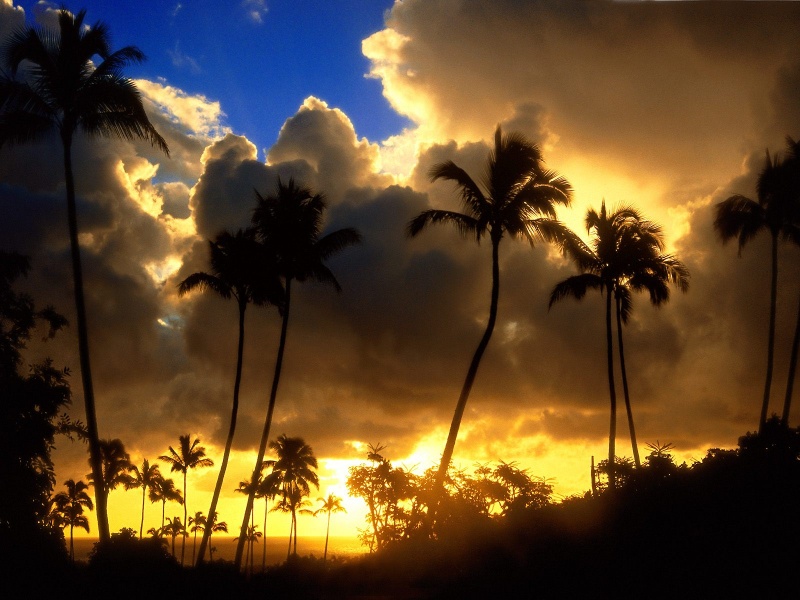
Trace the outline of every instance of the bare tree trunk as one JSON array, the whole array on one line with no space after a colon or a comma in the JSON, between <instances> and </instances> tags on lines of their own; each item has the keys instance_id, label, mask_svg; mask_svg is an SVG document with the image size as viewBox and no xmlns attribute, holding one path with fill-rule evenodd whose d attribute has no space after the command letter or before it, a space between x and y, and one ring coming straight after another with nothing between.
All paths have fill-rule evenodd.
<instances>
[{"instance_id":1,"label":"bare tree trunk","mask_svg":"<svg viewBox=\"0 0 800 600\"><path fill-rule=\"evenodd\" d=\"M759 434L762 433L765 424L767 420L774 360L775 327L776 315L777 293L778 265L778 238L777 233L772 236L771 258L772 262L771 283L770 308L768 343L768 353L767 368L764 393L759 423Z\"/></svg>"},{"instance_id":2,"label":"bare tree trunk","mask_svg":"<svg viewBox=\"0 0 800 600\"><path fill-rule=\"evenodd\" d=\"M250 515L252 511L257 484L267 446L276 399L286 341L290 307L290 300L291 278L286 280L285 299L285 305L278 351L266 418L261 438L256 462L251 479L251 487L248 496L240 535L235 557L235 564L237 571L241 566L242 555L244 550L244 542L242 537L246 531Z\"/></svg>"},{"instance_id":3,"label":"bare tree trunk","mask_svg":"<svg viewBox=\"0 0 800 600\"><path fill-rule=\"evenodd\" d=\"M74 291L77 318L79 345L79 358L84 398L84 403L91 468L94 483L96 514L100 542L110 541L107 501L103 479L102 462L91 371L87 321L84 295L82 267L78 235L77 214L71 151L72 136L67 124L62 136L64 156L65 180L67 196L67 209Z\"/></svg>"},{"instance_id":4,"label":"bare tree trunk","mask_svg":"<svg viewBox=\"0 0 800 600\"><path fill-rule=\"evenodd\" d=\"M798 314L795 332L792 345L791 354L784 406L781 420L784 427L789 427L789 418L791 406L793 390L793 384L796 371L798 355L798 350L800 350L800 304L798 307Z\"/></svg>"},{"instance_id":5,"label":"bare tree trunk","mask_svg":"<svg viewBox=\"0 0 800 600\"><path fill-rule=\"evenodd\" d=\"M239 401L239 395L242 371L245 328L246 299L238 298L238 305L239 310L238 331L237 361L231 414L229 428L220 469L213 494L203 535L201 542L196 564L201 564L204 560L206 551L217 511L217 506L225 475L236 427Z\"/></svg>"},{"instance_id":6,"label":"bare tree trunk","mask_svg":"<svg viewBox=\"0 0 800 600\"><path fill-rule=\"evenodd\" d=\"M615 451L616 423L616 397L614 377L613 358L613 340L611 320L611 305L612 287L609 283L606 287L607 296L606 301L606 322L607 344L608 379L609 383L610 403L609 447L608 456L608 474L609 490L614 490L616 486Z\"/></svg>"},{"instance_id":7,"label":"bare tree trunk","mask_svg":"<svg viewBox=\"0 0 800 600\"><path fill-rule=\"evenodd\" d=\"M629 395L624 355L623 338L620 301L615 293L617 331L618 335L618 347L625 404L635 466L638 468L641 466L631 406Z\"/></svg>"}]
</instances>

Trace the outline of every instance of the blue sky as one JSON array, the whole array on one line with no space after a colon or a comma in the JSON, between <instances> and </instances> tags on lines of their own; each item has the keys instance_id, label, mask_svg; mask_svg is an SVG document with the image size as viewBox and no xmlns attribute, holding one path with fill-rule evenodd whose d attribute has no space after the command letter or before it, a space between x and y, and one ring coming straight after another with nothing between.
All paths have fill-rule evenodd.
<instances>
[{"instance_id":1,"label":"blue sky","mask_svg":"<svg viewBox=\"0 0 800 600\"><path fill-rule=\"evenodd\" d=\"M140 66L126 70L129 76L154 80L160 78L190 94L200 94L221 102L225 122L235 133L245 135L261 150L274 144L283 121L295 113L306 97L313 95L344 111L351 119L359 136L378 142L400 132L409 122L394 111L382 94L380 80L366 77L370 64L361 52L361 41L384 27L384 14L393 4L392 0L317 0L305 1L283 0L222 2L215 0L148 0L144 2L132 0L87 0L79 3L66 1L67 8L75 11L85 8L89 25L101 19L109 26L114 50L125 45L137 45L149 58ZM15 2L30 15L35 13L36 1Z\"/></svg>"}]
</instances>

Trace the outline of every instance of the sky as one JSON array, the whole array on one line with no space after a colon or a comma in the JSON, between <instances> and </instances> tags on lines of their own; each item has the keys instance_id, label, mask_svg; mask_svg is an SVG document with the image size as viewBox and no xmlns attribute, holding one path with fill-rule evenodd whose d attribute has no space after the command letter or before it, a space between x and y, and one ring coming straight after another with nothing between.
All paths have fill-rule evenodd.
<instances>
[{"instance_id":1,"label":"sky","mask_svg":"<svg viewBox=\"0 0 800 600\"><path fill-rule=\"evenodd\" d=\"M178 299L177 284L191 273L208 269L208 242L221 230L245 227L259 193L274 189L277 177L294 177L328 197L327 230L356 226L365 241L329 261L343 292L310 283L296 287L273 433L304 437L320 460L321 491L344 496L346 468L365 459L367 444L381 444L392 463L421 471L438 462L465 373L488 317L491 268L490 249L440 227L406 239L405 224L423 209L459 207L452 184L427 180L431 165L450 159L480 178L495 128L520 132L541 147L547 166L566 176L575 189L572 205L558 216L581 234L586 209L631 204L664 227L668 246L691 270L691 289L657 310L639 296L625 334L626 361L641 453L648 443L672 443L679 462L701 459L709 447L734 448L739 436L757 427L766 361L769 261L768 240L759 237L739 255L735 243L723 245L713 231L713 205L735 193L755 197L755 181L767 152L782 153L786 136L800 137L800 4L791 2L580 2L435 0L303 2L253 1L226 3L188 1L65 4L71 11L87 7L87 23L107 22L114 47L137 44L149 61L128 70L143 95L150 119L171 146L169 159L143 142L77 139L75 169L100 437L122 439L135 462L155 458L189 432L219 461L227 430L235 364L236 309L233 303L199 293ZM590 489L589 462L607 454L608 402L603 300L597 295L547 308L551 288L576 270L552 248L505 238L500 248L501 286L498 321L464 416L454 457L456 466L511 460L554 483L556 499ZM60 149L54 140L0 150L0 238L4 247L30 255L33 269L23 286L42 304L52 303L74 323ZM274 308L253 308L248 312L240 416L219 513L230 524L241 518L243 498L232 491L252 470L278 345L280 320ZM799 289L797 248L782 247L772 412L781 412ZM54 4L1 0L0 39L16 26L53 23ZM53 341L30 343L28 360L49 356L78 373L76 333L72 327ZM84 446L60 440L56 453L57 483L89 473ZM115 489L110 496L111 531L138 523L139 495ZM217 474L215 468L189 474L189 511L207 511ZM333 518L332 535L352 535L363 525L364 503L346 498L347 514ZM619 413L617 453L631 456L623 413ZM82 418L80 379L73 375L72 416ZM308 519L299 533L323 532L324 522ZM158 506L148 505L145 527L159 524Z\"/></svg>"}]
</instances>

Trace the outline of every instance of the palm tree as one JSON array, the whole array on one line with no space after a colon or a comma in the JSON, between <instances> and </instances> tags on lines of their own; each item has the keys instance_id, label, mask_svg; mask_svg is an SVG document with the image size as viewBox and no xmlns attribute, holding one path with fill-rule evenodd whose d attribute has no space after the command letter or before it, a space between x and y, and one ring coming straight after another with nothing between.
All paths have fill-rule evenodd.
<instances>
[{"instance_id":1,"label":"palm tree","mask_svg":"<svg viewBox=\"0 0 800 600\"><path fill-rule=\"evenodd\" d=\"M298 185L291 178L286 186L278 179L276 192L263 197L256 191L258 204L252 217L259 237L266 250L275 260L279 274L284 284L284 297L280 338L267 412L251 481L256 482L259 477L269 437L284 353L290 310L291 285L294 280L301 282L311 279L333 286L338 291L342 290L335 277L324 262L348 247L360 243L362 235L354 228L344 228L320 236L326 204L323 194L315 194L308 188ZM245 532L254 502L255 485L248 497L240 531ZM235 564L240 567L245 538L241 535L236 549Z\"/></svg>"},{"instance_id":2,"label":"palm tree","mask_svg":"<svg viewBox=\"0 0 800 600\"><path fill-rule=\"evenodd\" d=\"M272 476L280 491L281 500L275 509L291 513L292 517L289 543L291 552L292 539L294 539L294 552L297 553L296 514L303 506L303 498L309 495L311 485L319 489L319 479L315 471L318 465L316 458L311 447L300 437L290 438L283 434L270 443L270 448L274 450L278 457L273 467Z\"/></svg>"},{"instance_id":3,"label":"palm tree","mask_svg":"<svg viewBox=\"0 0 800 600\"><path fill-rule=\"evenodd\" d=\"M216 532L228 532L227 522L217 520L218 515L215 514L212 520L213 524L210 528L212 534ZM213 561L213 552L215 551L215 547L211 545L209 540L209 561Z\"/></svg>"},{"instance_id":4,"label":"palm tree","mask_svg":"<svg viewBox=\"0 0 800 600\"><path fill-rule=\"evenodd\" d=\"M249 571L252 575L253 553L253 549L254 537L249 534L255 530L254 513L251 513L251 521L248 527L248 533L245 534L245 541L247 544L247 554L245 559L246 567L249 565ZM234 491L247 495L255 488L257 488L260 481L255 483L255 487L251 480L240 481L239 485ZM239 538L238 537L234 540L238 542Z\"/></svg>"},{"instance_id":5,"label":"palm tree","mask_svg":"<svg viewBox=\"0 0 800 600\"><path fill-rule=\"evenodd\" d=\"M40 139L52 132L58 133L62 143L66 190L68 224L78 329L80 362L91 466L95 481L99 481L102 473L102 463L92 381L80 252L71 147L75 134L80 129L90 136L117 136L127 139L145 139L169 156L169 147L149 121L134 82L123 75L124 67L144 61L144 54L132 45L111 53L108 27L100 21L88 28L84 24L85 10L74 15L65 9L60 9L58 30L46 28L23 28L12 33L5 45L0 61L0 122L0 146L25 143ZM106 498L102 496L102 488L95 487L99 541L110 539ZM98 56L103 60L96 66L94 56ZM22 63L28 67L19 71Z\"/></svg>"},{"instance_id":6,"label":"palm tree","mask_svg":"<svg viewBox=\"0 0 800 600\"><path fill-rule=\"evenodd\" d=\"M95 496L101 495L107 499L111 491L121 484L126 490L134 486L134 480L129 474L132 467L130 456L125 450L123 442L119 438L111 440L100 440L101 472L101 480L99 486L94 478L94 472L90 472L86 477L95 488ZM102 488L100 492L96 491L98 487Z\"/></svg>"},{"instance_id":7,"label":"palm tree","mask_svg":"<svg viewBox=\"0 0 800 600\"><path fill-rule=\"evenodd\" d=\"M249 575L252 575L254 559L254 544L258 542L258 538L262 537L262 532L257 532L257 525L249 525L245 534L245 541L248 547L248 553L246 561L246 565L248 569ZM233 541L238 541L238 537Z\"/></svg>"},{"instance_id":8,"label":"palm tree","mask_svg":"<svg viewBox=\"0 0 800 600\"><path fill-rule=\"evenodd\" d=\"M158 458L165 461L171 465L171 471L183 473L184 524L186 523L188 514L186 489L187 485L187 476L188 470L200 467L208 467L213 466L213 461L205 456L205 447L199 447L200 440L197 438L190 444L190 434L179 436L179 452L175 450L172 446L169 446L170 455L163 455ZM182 542L181 559L181 564L184 565L185 551L185 535Z\"/></svg>"},{"instance_id":9,"label":"palm tree","mask_svg":"<svg viewBox=\"0 0 800 600\"><path fill-rule=\"evenodd\" d=\"M188 521L188 525L190 525L189 531L194 534L193 539L193 545L192 564L198 564L196 561L196 554L197 532L201 531L205 532L207 525L207 518L201 511L197 511L193 517L189 517Z\"/></svg>"},{"instance_id":10,"label":"palm tree","mask_svg":"<svg viewBox=\"0 0 800 600\"><path fill-rule=\"evenodd\" d=\"M495 131L494 148L487 159L486 174L480 185L451 160L433 166L429 173L431 181L443 179L455 182L463 202L464 212L459 212L435 209L426 210L410 221L407 227L408 237L414 237L431 224L451 224L465 237L474 236L478 242L488 233L492 248L492 286L488 323L472 359L456 407L435 481L436 497L442 493L445 477L452 458L461 421L481 360L491 338L496 321L499 292L499 245L503 236L526 238L532 245L538 240L560 242L569 231L556 220L555 204L570 205L572 188L566 179L543 167L543 160L539 148L519 133L503 134L499 125ZM431 508L430 521L435 517L437 499Z\"/></svg>"},{"instance_id":11,"label":"palm tree","mask_svg":"<svg viewBox=\"0 0 800 600\"><path fill-rule=\"evenodd\" d=\"M586 222L587 231L594 236L589 247L574 235L563 245L567 253L575 261L582 273L556 284L551 294L549 306L568 296L581 300L589 289L599 290L606 298L606 324L607 362L611 411L609 441L609 489L615 489L616 390L614 380L612 318L612 295L614 300L625 402L632 447L636 466L640 466L634 423L628 390L623 348L622 327L631 313L631 291L647 290L650 294L651 302L657 306L669 299L669 283L674 283L683 291L688 290L688 271L682 263L670 255L663 254L664 244L660 226L646 220L633 208L621 207L609 214L603 200L599 214L592 208L587 213Z\"/></svg>"},{"instance_id":12,"label":"palm tree","mask_svg":"<svg viewBox=\"0 0 800 600\"><path fill-rule=\"evenodd\" d=\"M329 494L326 499L321 497L317 499L321 504L320 508L313 512L315 516L322 512L327 513L327 518L326 537L323 561L326 562L327 554L331 514L331 513L340 512L346 512L346 509L341 505L342 499L333 494Z\"/></svg>"},{"instance_id":13,"label":"palm tree","mask_svg":"<svg viewBox=\"0 0 800 600\"><path fill-rule=\"evenodd\" d=\"M159 501L162 502L162 514L161 529L165 524L165 506L167 501L173 501L183 505L183 497L180 490L175 488L175 484L173 479L166 479L162 476L152 481L149 494L150 501L154 503Z\"/></svg>"},{"instance_id":14,"label":"palm tree","mask_svg":"<svg viewBox=\"0 0 800 600\"><path fill-rule=\"evenodd\" d=\"M175 551L175 539L178 535L182 535L185 543L186 534L186 530L179 516L175 516L174 518L166 518L167 523L162 529L162 533L171 536L171 552L173 556L176 556Z\"/></svg>"},{"instance_id":15,"label":"palm tree","mask_svg":"<svg viewBox=\"0 0 800 600\"><path fill-rule=\"evenodd\" d=\"M740 255L745 245L764 229L771 235L771 261L770 306L767 355L767 365L763 398L759 421L759 434L763 431L768 415L774 359L775 327L777 302L778 262L778 242L780 238L800 244L800 219L796 179L787 175L787 170L778 157L773 159L767 151L765 164L756 181L757 202L743 195L736 194L717 204L714 226L724 244L736 236ZM794 144L789 140L790 150L794 150Z\"/></svg>"},{"instance_id":16,"label":"palm tree","mask_svg":"<svg viewBox=\"0 0 800 600\"><path fill-rule=\"evenodd\" d=\"M246 306L250 303L262 304L268 301L276 305L281 302L282 288L274 269L269 269L263 259L267 256L256 243L254 229L239 230L233 235L226 231L221 232L210 244L211 256L211 273L199 272L190 275L179 284L179 295L184 295L195 289L212 291L225 299L235 298L238 310L238 335L237 358L230 422L221 464L208 515L215 514L225 475L236 428L243 357ZM203 562L211 528L205 528L199 551L198 564Z\"/></svg>"},{"instance_id":17,"label":"palm tree","mask_svg":"<svg viewBox=\"0 0 800 600\"><path fill-rule=\"evenodd\" d=\"M255 497L265 498L265 507L263 523L264 540L264 544L262 548L262 572L266 572L266 544L267 522L267 517L269 510L269 501L275 497L279 491L279 484L278 477L271 473L266 476L261 476L256 492ZM263 468L273 468L276 462L272 460L263 461Z\"/></svg>"},{"instance_id":18,"label":"palm tree","mask_svg":"<svg viewBox=\"0 0 800 600\"><path fill-rule=\"evenodd\" d=\"M81 527L89 534L90 528L88 518L83 514L84 507L90 510L94 508L91 498L86 492L89 486L83 481L76 482L72 479L68 479L64 484L67 488L67 492L60 492L53 497L53 516L60 527L70 526L70 558L74 563L74 540L73 535L74 527Z\"/></svg>"},{"instance_id":19,"label":"palm tree","mask_svg":"<svg viewBox=\"0 0 800 600\"><path fill-rule=\"evenodd\" d=\"M151 491L151 500L152 498L152 488L156 481L163 479L158 464L149 465L149 459L144 459L141 469L135 465L131 466L130 471L133 475L130 483L131 488L142 488L142 511L140 524L139 539L142 539L145 507L145 497L149 488Z\"/></svg>"}]
</instances>

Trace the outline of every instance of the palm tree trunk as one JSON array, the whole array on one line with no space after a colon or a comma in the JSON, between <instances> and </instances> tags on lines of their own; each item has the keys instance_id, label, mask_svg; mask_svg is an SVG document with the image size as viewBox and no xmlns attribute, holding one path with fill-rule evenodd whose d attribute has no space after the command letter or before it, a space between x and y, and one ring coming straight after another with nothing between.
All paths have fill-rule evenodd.
<instances>
[{"instance_id":1,"label":"palm tree trunk","mask_svg":"<svg viewBox=\"0 0 800 600\"><path fill-rule=\"evenodd\" d=\"M495 239L493 234L492 239L492 285L489 317L485 331L474 354L454 413L445 447L437 473L434 485L434 505L429 516L429 526L432 527L436 516L436 511L444 493L444 482L453 454L462 417L483 355L491 338L496 321L499 293L499 246L500 238Z\"/></svg>"},{"instance_id":2,"label":"palm tree trunk","mask_svg":"<svg viewBox=\"0 0 800 600\"><path fill-rule=\"evenodd\" d=\"M328 546L329 534L331 514L331 510L328 510L327 520L326 537L325 546L324 551L323 562L326 562Z\"/></svg>"},{"instance_id":3,"label":"palm tree trunk","mask_svg":"<svg viewBox=\"0 0 800 600\"><path fill-rule=\"evenodd\" d=\"M139 539L141 540L142 538L143 526L144 519L145 501L146 491L147 487L143 486L142 510L140 525Z\"/></svg>"},{"instance_id":4,"label":"palm tree trunk","mask_svg":"<svg viewBox=\"0 0 800 600\"><path fill-rule=\"evenodd\" d=\"M161 529L163 533L163 531L165 519L165 509L166 499L162 500L162 518Z\"/></svg>"},{"instance_id":5,"label":"palm tree trunk","mask_svg":"<svg viewBox=\"0 0 800 600\"><path fill-rule=\"evenodd\" d=\"M618 337L618 346L625 405L635 466L638 468L641 466L631 406L628 387L624 355L620 300L615 293L617 331Z\"/></svg>"},{"instance_id":6,"label":"palm tree trunk","mask_svg":"<svg viewBox=\"0 0 800 600\"><path fill-rule=\"evenodd\" d=\"M788 427L789 421L789 417L791 406L794 380L797 366L798 352L800 349L800 303L798 309L798 314L795 332L793 339L785 399L781 420L783 427Z\"/></svg>"},{"instance_id":7,"label":"palm tree trunk","mask_svg":"<svg viewBox=\"0 0 800 600\"><path fill-rule=\"evenodd\" d=\"M251 487L249 492L242 525L241 532L246 532L247 524L252 511L257 484L267 446L280 377L288 327L290 308L290 300L291 278L287 278L285 288L285 305L279 344L265 424L262 433L256 462L251 480ZM235 565L238 570L241 566L242 555L244 548L243 533L240 534L235 557Z\"/></svg>"},{"instance_id":8,"label":"palm tree trunk","mask_svg":"<svg viewBox=\"0 0 800 600\"><path fill-rule=\"evenodd\" d=\"M102 462L91 371L87 321L83 285L82 267L78 237L77 214L71 151L72 134L67 126L62 133L68 220L75 301L79 342L79 358L84 396L84 403L92 477L94 482L96 514L100 542L110 541L110 533L108 517L107 498L103 481Z\"/></svg>"},{"instance_id":9,"label":"palm tree trunk","mask_svg":"<svg viewBox=\"0 0 800 600\"><path fill-rule=\"evenodd\" d=\"M242 372L245 325L246 300L239 298L238 342L237 351L237 362L230 423L221 465L208 514L207 522L201 542L196 565L203 562L214 522L214 518L225 475L236 427L238 411L240 385Z\"/></svg>"},{"instance_id":10,"label":"palm tree trunk","mask_svg":"<svg viewBox=\"0 0 800 600\"><path fill-rule=\"evenodd\" d=\"M187 487L187 473L188 469L184 469L184 483L183 487L184 495L184 517L183 526L185 531L187 523L188 512L187 503L186 491ZM184 564L185 552L185 546L186 536L184 531L182 535L181 562L181 566L185 565Z\"/></svg>"},{"instance_id":11,"label":"palm tree trunk","mask_svg":"<svg viewBox=\"0 0 800 600\"><path fill-rule=\"evenodd\" d=\"M262 552L262 572L266 572L266 547L267 527L268 505L268 496L265 495L265 508L263 524L263 536L264 540Z\"/></svg>"},{"instance_id":12,"label":"palm tree trunk","mask_svg":"<svg viewBox=\"0 0 800 600\"><path fill-rule=\"evenodd\" d=\"M609 283L606 287L607 296L606 299L606 320L608 376L610 399L610 415L609 438L608 465L608 476L609 490L613 490L616 488L615 467L615 447L616 425L616 396L614 379L613 356L613 340L611 320L611 305L612 287Z\"/></svg>"},{"instance_id":13,"label":"palm tree trunk","mask_svg":"<svg viewBox=\"0 0 800 600\"><path fill-rule=\"evenodd\" d=\"M292 519L294 531L294 554L296 557L297 553L297 521L296 512L294 508L293 507L292 514Z\"/></svg>"},{"instance_id":14,"label":"palm tree trunk","mask_svg":"<svg viewBox=\"0 0 800 600\"><path fill-rule=\"evenodd\" d=\"M292 541L292 537L294 529L294 526L293 517L290 523L290 531L288 548L287 553L287 561L288 561L291 555Z\"/></svg>"},{"instance_id":15,"label":"palm tree trunk","mask_svg":"<svg viewBox=\"0 0 800 600\"><path fill-rule=\"evenodd\" d=\"M767 369L764 394L759 424L759 435L762 431L767 419L769 403L774 360L775 325L776 317L777 290L778 268L778 237L776 232L772 236L771 258L772 262L771 285L770 308L768 343L768 352Z\"/></svg>"},{"instance_id":16,"label":"palm tree trunk","mask_svg":"<svg viewBox=\"0 0 800 600\"><path fill-rule=\"evenodd\" d=\"M71 522L70 525L70 558L72 563L74 563L74 539L73 534L74 526Z\"/></svg>"}]
</instances>

